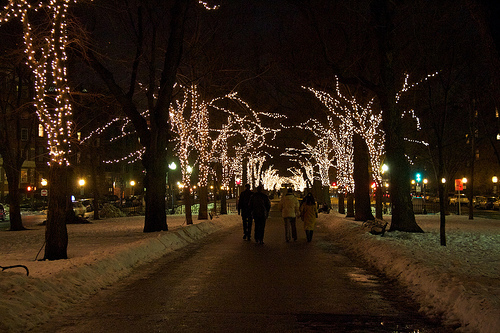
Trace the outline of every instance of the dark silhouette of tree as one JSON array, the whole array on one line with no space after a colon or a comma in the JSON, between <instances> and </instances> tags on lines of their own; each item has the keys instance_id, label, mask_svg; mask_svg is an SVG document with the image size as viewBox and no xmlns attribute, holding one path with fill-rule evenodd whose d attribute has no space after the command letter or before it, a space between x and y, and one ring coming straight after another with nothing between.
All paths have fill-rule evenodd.
<instances>
[{"instance_id":1,"label":"dark silhouette of tree","mask_svg":"<svg viewBox=\"0 0 500 333\"><path fill-rule=\"evenodd\" d=\"M144 183L146 190L145 200L146 204L144 232L167 230L165 203L167 162L167 147L170 139L169 126L169 108L177 76L177 72L182 56L187 10L198 1L147 1L139 3L134 7L120 1L109 1L105 3L107 7L94 8L94 3L88 8L94 15L85 18L89 22L97 22L102 30L96 29L92 32L93 44L80 44L79 54L100 77L122 108L124 114L132 121L138 138L145 151L142 157L142 162L146 172ZM125 33L111 37L124 38L123 42L133 46L132 60L126 56L130 49L122 50L109 49L108 57L114 52L120 51L127 61L120 63L130 66L125 75L119 67L120 61L112 63L104 55L97 41L118 45L105 34L111 25ZM123 14L121 22L119 15L106 22L107 13L116 15ZM143 93L139 98L137 93ZM86 26L90 30L90 23ZM148 112L144 113L145 108Z\"/></svg>"},{"instance_id":2,"label":"dark silhouette of tree","mask_svg":"<svg viewBox=\"0 0 500 333\"><path fill-rule=\"evenodd\" d=\"M10 215L10 230L24 230L20 210L20 191L19 187L21 176L21 167L26 160L34 141L34 134L37 122L33 100L34 92L32 74L27 66L23 48L18 47L22 42L22 28L18 22L12 22L1 27L0 32L1 45L0 62L0 154L3 160L3 165L8 183Z\"/></svg>"},{"instance_id":3,"label":"dark silhouette of tree","mask_svg":"<svg viewBox=\"0 0 500 333\"><path fill-rule=\"evenodd\" d=\"M74 216L69 193L71 172L69 164L72 113L69 88L67 78L66 64L67 56L66 49L68 41L66 15L69 7L57 0L46 3L41 2L34 6L22 1L13 1L3 8L1 19L2 23L19 17L23 26L24 49L26 56L26 62L30 69L36 82L33 87L35 92L33 102L40 122L47 133L50 158L49 189L50 195L47 218L45 238L45 254L44 259L54 260L67 258L67 250L68 238L66 225Z\"/></svg>"},{"instance_id":4,"label":"dark silhouette of tree","mask_svg":"<svg viewBox=\"0 0 500 333\"><path fill-rule=\"evenodd\" d=\"M369 158L368 149L366 143L358 133L353 136L354 152L354 173L353 175L355 183L355 189L354 193L355 199L355 221L361 221L374 220L374 217L371 211L370 192Z\"/></svg>"}]
</instances>

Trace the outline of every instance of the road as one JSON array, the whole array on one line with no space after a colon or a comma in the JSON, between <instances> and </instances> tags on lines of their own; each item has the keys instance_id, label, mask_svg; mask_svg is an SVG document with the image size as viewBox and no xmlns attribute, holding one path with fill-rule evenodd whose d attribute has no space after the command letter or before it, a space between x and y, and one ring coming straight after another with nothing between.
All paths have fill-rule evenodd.
<instances>
[{"instance_id":1,"label":"road","mask_svg":"<svg viewBox=\"0 0 500 333\"><path fill-rule=\"evenodd\" d=\"M450 332L420 315L415 311L415 306L400 288L378 276L343 254L324 227L318 226L311 244L306 242L304 231L299 227L299 241L286 243L284 239L284 228L278 212L272 211L267 225L264 246L243 240L240 227L211 235L198 243L164 257L111 287L99 292L84 303L78 304L45 325L36 328L34 332L275 332Z\"/></svg>"}]
</instances>

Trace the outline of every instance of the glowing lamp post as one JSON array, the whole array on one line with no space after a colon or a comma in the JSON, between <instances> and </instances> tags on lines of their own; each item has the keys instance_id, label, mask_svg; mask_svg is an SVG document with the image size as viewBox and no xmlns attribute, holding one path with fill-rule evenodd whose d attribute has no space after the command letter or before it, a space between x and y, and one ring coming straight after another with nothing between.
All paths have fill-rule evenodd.
<instances>
[{"instance_id":1,"label":"glowing lamp post","mask_svg":"<svg viewBox=\"0 0 500 333\"><path fill-rule=\"evenodd\" d=\"M79 179L78 183L80 187L80 194L83 198L84 194L84 187L86 183L84 179L82 178L80 179Z\"/></svg>"},{"instance_id":2,"label":"glowing lamp post","mask_svg":"<svg viewBox=\"0 0 500 333\"><path fill-rule=\"evenodd\" d=\"M130 183L131 189L132 187L132 195L135 195L134 186L135 188L136 182L133 180L131 180Z\"/></svg>"},{"instance_id":3,"label":"glowing lamp post","mask_svg":"<svg viewBox=\"0 0 500 333\"><path fill-rule=\"evenodd\" d=\"M174 204L175 206L174 191L172 185L172 177L167 174L171 198L172 205L171 208L171 214L173 214L175 213ZM177 166L175 162L171 162L168 166L169 170L173 172L173 171L177 169Z\"/></svg>"},{"instance_id":4,"label":"glowing lamp post","mask_svg":"<svg viewBox=\"0 0 500 333\"><path fill-rule=\"evenodd\" d=\"M493 186L493 194L496 194L497 190L497 186L498 180L497 176L493 176L492 178Z\"/></svg>"}]
</instances>

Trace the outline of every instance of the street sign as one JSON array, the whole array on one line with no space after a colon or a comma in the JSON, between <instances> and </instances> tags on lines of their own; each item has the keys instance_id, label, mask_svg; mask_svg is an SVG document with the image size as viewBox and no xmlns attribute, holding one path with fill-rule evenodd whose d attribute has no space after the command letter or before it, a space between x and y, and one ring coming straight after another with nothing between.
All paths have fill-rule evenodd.
<instances>
[{"instance_id":1,"label":"street sign","mask_svg":"<svg viewBox=\"0 0 500 333\"><path fill-rule=\"evenodd\" d=\"M41 189L41 196L48 196L48 190L46 189Z\"/></svg>"},{"instance_id":2,"label":"street sign","mask_svg":"<svg viewBox=\"0 0 500 333\"><path fill-rule=\"evenodd\" d=\"M455 179L455 191L463 191L463 183L462 179Z\"/></svg>"}]
</instances>

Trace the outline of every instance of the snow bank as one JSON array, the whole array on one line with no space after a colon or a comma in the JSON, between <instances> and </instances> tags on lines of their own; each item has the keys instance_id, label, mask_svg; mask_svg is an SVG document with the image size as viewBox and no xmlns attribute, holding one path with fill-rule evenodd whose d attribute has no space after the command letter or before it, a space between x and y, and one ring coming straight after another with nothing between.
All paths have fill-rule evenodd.
<instances>
[{"instance_id":1,"label":"snow bank","mask_svg":"<svg viewBox=\"0 0 500 333\"><path fill-rule=\"evenodd\" d=\"M485 220L478 218L469 221L465 216L447 216L447 246L440 246L439 229L439 215L417 217L418 224L427 232L423 234L413 234L397 232L386 233L384 237L371 235L361 224L338 215L326 225L335 232L336 238L347 250L361 258L389 276L402 282L412 293L421 306L421 310L430 316L437 316L443 319L446 324L457 327L460 332L500 333L500 250L500 221Z\"/></svg>"},{"instance_id":2,"label":"snow bank","mask_svg":"<svg viewBox=\"0 0 500 333\"><path fill-rule=\"evenodd\" d=\"M198 240L207 235L240 222L239 218L223 217L218 219L181 227L179 222L173 231L146 234L142 232L143 218L125 218L102 222L97 222L84 226L68 225L70 239L68 253L70 259L53 261L30 261L23 257L12 243L7 250L4 246L7 242L2 242L1 266L20 264L28 266L30 270L30 276L24 275L24 271L6 270L0 274L0 332L21 332L35 327L40 323L48 320L50 316L78 303L86 297L130 274L133 269ZM34 249L33 245L38 245L39 236L43 237L43 229L19 232L15 237L24 235L21 241L25 241L24 247ZM1 241L15 236L11 233L3 233ZM172 230L171 221L168 226Z\"/></svg>"}]
</instances>

